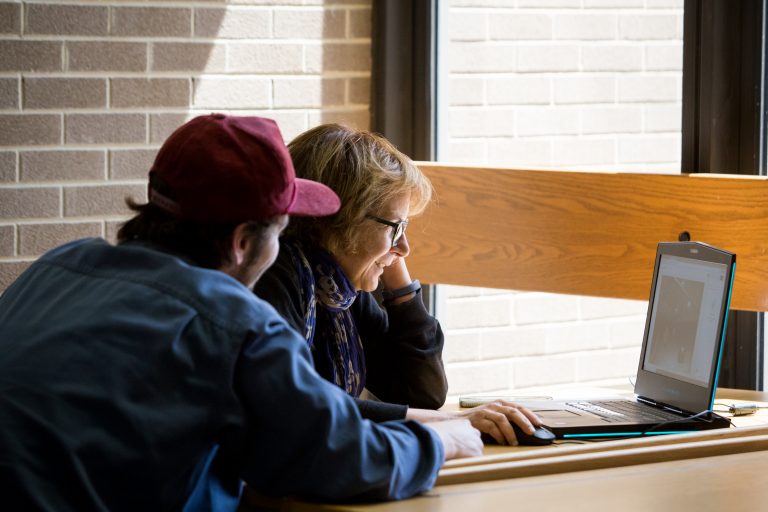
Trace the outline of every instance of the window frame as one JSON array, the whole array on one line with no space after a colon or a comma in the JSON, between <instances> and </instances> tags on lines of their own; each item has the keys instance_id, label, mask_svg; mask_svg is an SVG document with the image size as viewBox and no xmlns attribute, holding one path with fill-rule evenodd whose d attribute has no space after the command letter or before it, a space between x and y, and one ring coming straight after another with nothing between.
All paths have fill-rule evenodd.
<instances>
[{"instance_id":1,"label":"window frame","mask_svg":"<svg viewBox=\"0 0 768 512\"><path fill-rule=\"evenodd\" d=\"M765 66L766 46L766 0L745 0L738 2L724 2L716 0L684 0L682 153L681 164L683 172L758 175L766 175L765 136L766 111L765 94L766 72ZM719 382L721 387L761 390L764 385L765 355L763 333L764 313L735 311L730 312Z\"/></svg>"}]
</instances>

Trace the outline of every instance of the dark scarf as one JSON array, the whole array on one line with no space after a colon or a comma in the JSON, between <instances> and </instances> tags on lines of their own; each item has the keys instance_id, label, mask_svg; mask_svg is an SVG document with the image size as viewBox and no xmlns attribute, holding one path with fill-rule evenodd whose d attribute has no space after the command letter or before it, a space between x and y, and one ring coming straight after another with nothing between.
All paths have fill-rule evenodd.
<instances>
[{"instance_id":1,"label":"dark scarf","mask_svg":"<svg viewBox=\"0 0 768 512\"><path fill-rule=\"evenodd\" d=\"M284 238L282 247L289 252L298 276L301 289L301 310L305 312L305 329L303 334L313 352L315 358L324 357L328 367L332 369L333 382L354 397L358 397L365 386L365 364L362 345L350 311L357 294L341 268L327 251L315 246L308 247L293 239Z\"/></svg>"}]
</instances>

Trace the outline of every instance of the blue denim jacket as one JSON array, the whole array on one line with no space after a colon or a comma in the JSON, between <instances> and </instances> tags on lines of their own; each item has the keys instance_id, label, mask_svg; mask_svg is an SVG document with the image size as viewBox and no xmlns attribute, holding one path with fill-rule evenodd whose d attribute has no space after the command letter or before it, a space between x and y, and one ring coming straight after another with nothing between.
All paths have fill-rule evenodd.
<instances>
[{"instance_id":1,"label":"blue denim jacket","mask_svg":"<svg viewBox=\"0 0 768 512\"><path fill-rule=\"evenodd\" d=\"M352 399L315 373L305 341L269 305L223 272L195 267L178 258L141 244L129 243L115 247L98 238L73 242L49 252L34 264L0 297L0 488L5 488L3 502L42 510L235 510L243 481L266 495L290 495L322 500L404 498L431 488L443 458L443 449L434 432L413 422L375 423L362 419Z\"/></svg>"}]
</instances>

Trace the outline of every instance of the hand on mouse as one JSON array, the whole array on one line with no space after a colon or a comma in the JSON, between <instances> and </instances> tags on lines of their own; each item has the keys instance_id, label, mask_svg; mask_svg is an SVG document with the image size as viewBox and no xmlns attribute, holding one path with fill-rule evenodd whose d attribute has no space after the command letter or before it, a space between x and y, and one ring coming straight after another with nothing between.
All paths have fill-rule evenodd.
<instances>
[{"instance_id":1,"label":"hand on mouse","mask_svg":"<svg viewBox=\"0 0 768 512\"><path fill-rule=\"evenodd\" d=\"M515 403L502 400L497 400L486 404L459 412L458 416L468 418L473 426L483 433L489 435L498 443L504 445L517 445L518 441L510 422L514 422L527 433L532 434L535 426L541 426L542 422L532 411Z\"/></svg>"},{"instance_id":2,"label":"hand on mouse","mask_svg":"<svg viewBox=\"0 0 768 512\"><path fill-rule=\"evenodd\" d=\"M541 421L532 411L518 404L502 400L496 400L477 407L458 411L433 410L409 408L406 414L406 418L424 423L440 422L455 418L466 418L475 429L503 445L515 445L519 444L510 422L517 424L526 432L530 434L534 433L534 428L542 425Z\"/></svg>"}]
</instances>

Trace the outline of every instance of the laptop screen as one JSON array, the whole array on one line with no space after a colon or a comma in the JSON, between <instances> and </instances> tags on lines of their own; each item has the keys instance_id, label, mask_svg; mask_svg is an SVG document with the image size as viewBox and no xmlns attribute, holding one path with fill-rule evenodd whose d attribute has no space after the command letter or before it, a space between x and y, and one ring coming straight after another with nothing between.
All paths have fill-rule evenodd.
<instances>
[{"instance_id":1,"label":"laptop screen","mask_svg":"<svg viewBox=\"0 0 768 512\"><path fill-rule=\"evenodd\" d=\"M643 370L700 386L707 386L715 363L713 356L720 341L719 327L728 270L728 265L665 254L660 259L646 348L642 366Z\"/></svg>"}]
</instances>

